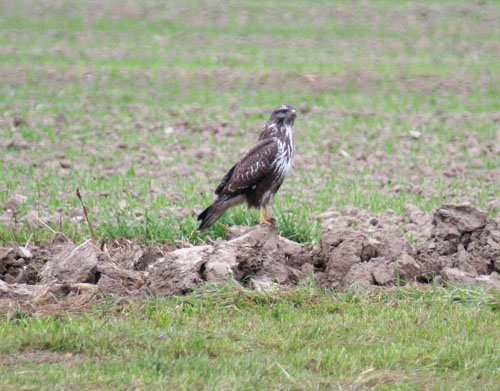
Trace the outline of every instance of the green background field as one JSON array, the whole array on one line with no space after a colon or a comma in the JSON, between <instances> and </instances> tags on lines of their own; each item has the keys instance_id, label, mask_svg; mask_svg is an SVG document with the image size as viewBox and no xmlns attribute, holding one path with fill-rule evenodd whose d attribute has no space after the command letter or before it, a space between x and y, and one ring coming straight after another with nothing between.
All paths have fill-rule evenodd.
<instances>
[{"instance_id":1,"label":"green background field","mask_svg":"<svg viewBox=\"0 0 500 391\"><path fill-rule=\"evenodd\" d=\"M195 243L224 236L224 224L256 224L257 213L242 206L231 210L205 234L198 234L195 214L212 201L212 192L222 175L254 141L274 106L287 102L300 108L295 128L297 150L293 170L271 206L280 233L297 241L317 245L321 234L319 214L330 208L341 212L346 205L379 214L401 214L409 203L429 213L445 202L469 202L495 216L500 212L500 138L500 3L493 1L244 1L18 1L0 1L0 214L0 243L46 242L57 229L77 241L90 235L74 190L79 186L99 236L106 240L127 237L137 242ZM134 302L99 301L81 315L63 306L48 317L37 308L10 309L0 314L0 390L365 390L497 390L500 382L500 325L498 293L478 289L401 287L386 291L332 293L310 285L290 291L259 293L226 288L203 288L190 297ZM3 207L13 198L21 201L15 216ZM51 229L30 216L35 212Z\"/></svg>"},{"instance_id":2,"label":"green background field","mask_svg":"<svg viewBox=\"0 0 500 391\"><path fill-rule=\"evenodd\" d=\"M381 214L392 208L399 215L409 202L428 212L445 202L469 202L497 215L500 205L491 202L499 197L498 125L500 104L499 7L495 2L336 2L306 1L268 2L184 2L130 1L64 2L47 0L4 2L0 5L0 113L3 162L0 174L0 205L18 194L28 197L21 205L14 225L0 224L1 241L42 240L52 233L22 217L35 211L52 227L78 239L89 234L86 225L74 217L80 207L73 191L79 185L99 234L107 239L126 236L142 241L199 241L194 214L210 203L217 181L256 139L272 108L285 102L302 107L306 113L298 117L295 128L297 149L294 169L272 206L282 234L298 241L317 243L320 234L317 214L329 208L340 210L348 204ZM225 215L209 232L213 238L224 234L223 224L255 223L258 215L242 206ZM25 121L16 128L11 124L19 115ZM22 148L7 140L24 140ZM418 132L418 138L408 141L410 132Z\"/></svg>"}]
</instances>

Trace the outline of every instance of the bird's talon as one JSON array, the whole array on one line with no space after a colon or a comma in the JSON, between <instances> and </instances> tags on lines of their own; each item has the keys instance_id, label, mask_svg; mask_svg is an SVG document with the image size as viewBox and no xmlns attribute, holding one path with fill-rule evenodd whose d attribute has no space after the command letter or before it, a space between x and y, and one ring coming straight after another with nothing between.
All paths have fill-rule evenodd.
<instances>
[{"instance_id":1,"label":"bird's talon","mask_svg":"<svg viewBox=\"0 0 500 391\"><path fill-rule=\"evenodd\" d=\"M274 218L270 217L267 218L261 219L259 221L260 226L261 225L265 225L269 226L273 228L276 228L276 222Z\"/></svg>"}]
</instances>

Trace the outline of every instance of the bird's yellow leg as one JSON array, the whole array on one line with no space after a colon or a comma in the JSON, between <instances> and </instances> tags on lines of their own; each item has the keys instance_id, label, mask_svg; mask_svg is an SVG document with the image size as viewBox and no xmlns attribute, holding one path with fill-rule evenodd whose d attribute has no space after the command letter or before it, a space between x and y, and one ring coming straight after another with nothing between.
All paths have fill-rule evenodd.
<instances>
[{"instance_id":1,"label":"bird's yellow leg","mask_svg":"<svg viewBox=\"0 0 500 391\"><path fill-rule=\"evenodd\" d=\"M265 217L267 221L272 220L272 219L269 214L268 205L266 205L264 206L265 212Z\"/></svg>"},{"instance_id":2,"label":"bird's yellow leg","mask_svg":"<svg viewBox=\"0 0 500 391\"><path fill-rule=\"evenodd\" d=\"M260 215L259 224L271 226L271 227L275 227L276 226L275 221L272 217L269 216L269 211L267 205L265 205L264 208L261 207L260 210ZM262 213L263 211L262 209L264 209L265 213L264 214Z\"/></svg>"},{"instance_id":3,"label":"bird's yellow leg","mask_svg":"<svg viewBox=\"0 0 500 391\"><path fill-rule=\"evenodd\" d=\"M263 213L263 209L261 206L259 209L259 224L261 224L262 226L262 224L266 225L268 224L266 219Z\"/></svg>"}]
</instances>

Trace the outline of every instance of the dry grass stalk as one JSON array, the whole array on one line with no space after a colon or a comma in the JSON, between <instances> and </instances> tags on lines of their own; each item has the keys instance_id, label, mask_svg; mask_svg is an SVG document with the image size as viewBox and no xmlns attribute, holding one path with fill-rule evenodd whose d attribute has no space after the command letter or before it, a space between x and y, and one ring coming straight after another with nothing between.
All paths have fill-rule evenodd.
<instances>
[{"instance_id":1,"label":"dry grass stalk","mask_svg":"<svg viewBox=\"0 0 500 391\"><path fill-rule=\"evenodd\" d=\"M80 201L81 202L85 218L89 227L93 243L97 243L94 232L93 227L89 219L88 214L88 208L84 203L81 196L79 189L79 187L77 187L76 190L76 195Z\"/></svg>"}]
</instances>

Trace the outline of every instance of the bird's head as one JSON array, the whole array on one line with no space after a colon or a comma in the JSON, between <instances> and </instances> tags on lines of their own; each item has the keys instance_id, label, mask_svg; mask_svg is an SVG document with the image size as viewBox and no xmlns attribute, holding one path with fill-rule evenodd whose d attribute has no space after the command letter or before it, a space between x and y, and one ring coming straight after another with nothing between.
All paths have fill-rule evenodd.
<instances>
[{"instance_id":1,"label":"bird's head","mask_svg":"<svg viewBox=\"0 0 500 391\"><path fill-rule=\"evenodd\" d=\"M278 124L283 123L293 125L295 119L297 114L296 108L290 105L286 104L282 104L274 109L271 115L270 121Z\"/></svg>"}]
</instances>

